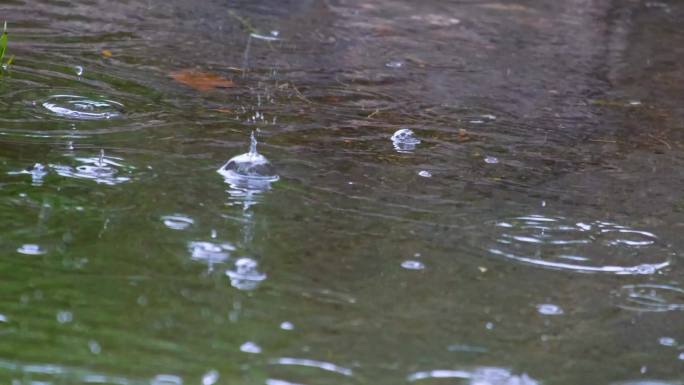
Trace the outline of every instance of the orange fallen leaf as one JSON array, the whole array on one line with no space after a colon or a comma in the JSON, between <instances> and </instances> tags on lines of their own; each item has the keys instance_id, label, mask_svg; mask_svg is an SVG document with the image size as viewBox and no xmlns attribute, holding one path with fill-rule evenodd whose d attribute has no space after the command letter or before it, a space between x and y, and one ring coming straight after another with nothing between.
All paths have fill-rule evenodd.
<instances>
[{"instance_id":1,"label":"orange fallen leaf","mask_svg":"<svg viewBox=\"0 0 684 385\"><path fill-rule=\"evenodd\" d=\"M193 88L200 91L208 91L217 88L226 88L231 87L234 85L233 81L222 77L216 74L192 69L183 70L171 72L170 75L175 81Z\"/></svg>"},{"instance_id":2,"label":"orange fallen leaf","mask_svg":"<svg viewBox=\"0 0 684 385\"><path fill-rule=\"evenodd\" d=\"M217 108L212 110L218 112L223 113L231 113L234 111L228 108Z\"/></svg>"},{"instance_id":3,"label":"orange fallen leaf","mask_svg":"<svg viewBox=\"0 0 684 385\"><path fill-rule=\"evenodd\" d=\"M113 56L113 54L110 50L106 49L105 49L101 51L102 56L106 57L104 58L109 58Z\"/></svg>"}]
</instances>

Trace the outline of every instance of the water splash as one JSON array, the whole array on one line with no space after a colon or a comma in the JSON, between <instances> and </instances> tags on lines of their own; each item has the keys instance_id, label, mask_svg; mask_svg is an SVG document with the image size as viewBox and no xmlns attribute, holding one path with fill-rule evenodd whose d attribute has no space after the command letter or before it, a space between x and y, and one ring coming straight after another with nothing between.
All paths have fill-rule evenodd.
<instances>
[{"instance_id":1,"label":"water splash","mask_svg":"<svg viewBox=\"0 0 684 385\"><path fill-rule=\"evenodd\" d=\"M548 217L540 215L528 215L492 223L498 234L496 244L487 249L491 254L519 262L541 267L585 273L605 273L623 275L647 275L654 274L670 265L670 261L676 254L669 247L661 242L655 234L604 221L572 221L563 217Z\"/></svg>"},{"instance_id":2,"label":"water splash","mask_svg":"<svg viewBox=\"0 0 684 385\"><path fill-rule=\"evenodd\" d=\"M231 286L241 290L253 290L257 288L261 281L266 280L266 274L259 271L257 262L250 258L244 257L236 260L234 268L226 271L226 275L230 278Z\"/></svg>"},{"instance_id":3,"label":"water splash","mask_svg":"<svg viewBox=\"0 0 684 385\"><path fill-rule=\"evenodd\" d=\"M121 117L124 112L124 106L120 103L110 100L103 99L101 100L95 100L75 95L55 95L49 97L41 103L44 108L55 115L71 119L84 120L106 120Z\"/></svg>"},{"instance_id":4,"label":"water splash","mask_svg":"<svg viewBox=\"0 0 684 385\"><path fill-rule=\"evenodd\" d=\"M47 167L40 163L35 164L25 169L26 170L8 172L8 175L31 175L32 185L35 186L42 186L44 177L48 175L48 171Z\"/></svg>"},{"instance_id":5,"label":"water splash","mask_svg":"<svg viewBox=\"0 0 684 385\"><path fill-rule=\"evenodd\" d=\"M275 172L267 158L258 153L256 136L253 130L251 135L249 152L238 155L232 158L219 169L218 173L222 175L228 183L240 187L257 190L267 190L273 182L279 180L279 176Z\"/></svg>"},{"instance_id":6,"label":"water splash","mask_svg":"<svg viewBox=\"0 0 684 385\"><path fill-rule=\"evenodd\" d=\"M231 188L227 191L230 195L233 201L243 206L246 211L252 205L256 203L258 194L270 190L271 184L279 180L279 177L270 163L267 158L260 154L257 149L258 144L255 135L254 130L251 135L249 152L235 156L223 165L217 172L223 176L225 181Z\"/></svg>"},{"instance_id":7,"label":"water splash","mask_svg":"<svg viewBox=\"0 0 684 385\"><path fill-rule=\"evenodd\" d=\"M392 142L394 147L396 151L404 153L412 152L421 141L417 138L412 130L407 128L403 128L395 132L391 137Z\"/></svg>"},{"instance_id":8,"label":"water splash","mask_svg":"<svg viewBox=\"0 0 684 385\"><path fill-rule=\"evenodd\" d=\"M223 263L227 261L230 256L230 252L235 251L235 247L229 243L215 243L203 241L192 241L188 243L188 250L190 253L192 260L208 263L210 267L214 264Z\"/></svg>"},{"instance_id":9,"label":"water splash","mask_svg":"<svg viewBox=\"0 0 684 385\"><path fill-rule=\"evenodd\" d=\"M74 159L82 164L74 167L68 165L52 164L49 166L60 176L79 179L87 179L92 180L99 184L112 185L116 185L130 181L131 177L118 175L122 172L130 173L135 168L120 163L121 158L110 157L106 156L104 150L100 150L100 156L83 158L78 157Z\"/></svg>"}]
</instances>

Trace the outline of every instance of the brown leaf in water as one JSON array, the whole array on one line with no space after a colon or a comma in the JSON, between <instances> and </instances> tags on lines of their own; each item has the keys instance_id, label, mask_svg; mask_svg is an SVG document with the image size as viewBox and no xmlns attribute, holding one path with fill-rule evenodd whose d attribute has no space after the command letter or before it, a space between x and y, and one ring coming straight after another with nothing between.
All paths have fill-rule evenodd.
<instances>
[{"instance_id":1,"label":"brown leaf in water","mask_svg":"<svg viewBox=\"0 0 684 385\"><path fill-rule=\"evenodd\" d=\"M109 58L113 56L113 53L109 50L107 49L103 49L101 52L102 56L106 58Z\"/></svg>"},{"instance_id":2,"label":"brown leaf in water","mask_svg":"<svg viewBox=\"0 0 684 385\"><path fill-rule=\"evenodd\" d=\"M192 69L187 69L171 72L170 76L176 81L200 91L207 91L218 88L226 88L231 87L234 85L233 81L222 77L220 75L208 72L204 72Z\"/></svg>"}]
</instances>

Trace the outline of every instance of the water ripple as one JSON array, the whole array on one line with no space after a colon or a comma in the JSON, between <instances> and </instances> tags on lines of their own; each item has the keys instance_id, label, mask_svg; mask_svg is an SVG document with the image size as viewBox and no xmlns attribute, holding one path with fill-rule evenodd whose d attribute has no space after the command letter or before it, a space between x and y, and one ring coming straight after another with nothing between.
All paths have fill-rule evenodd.
<instances>
[{"instance_id":1,"label":"water ripple","mask_svg":"<svg viewBox=\"0 0 684 385\"><path fill-rule=\"evenodd\" d=\"M656 312L679 311L684 310L684 289L674 286L663 284L637 284L635 285L626 285L622 287L614 293L618 300L617 306L623 309L628 310L642 312Z\"/></svg>"},{"instance_id":2,"label":"water ripple","mask_svg":"<svg viewBox=\"0 0 684 385\"><path fill-rule=\"evenodd\" d=\"M124 113L124 108L123 104L111 100L103 99L92 99L85 97L74 95L55 95L49 97L40 104L51 113L61 117L72 119L95 120L106 120L121 117Z\"/></svg>"},{"instance_id":3,"label":"water ripple","mask_svg":"<svg viewBox=\"0 0 684 385\"><path fill-rule=\"evenodd\" d=\"M655 234L604 221L575 221L562 217L549 217L538 215L528 215L491 223L498 235L496 241L488 250L491 254L519 262L542 267L584 273L605 273L623 275L643 275L654 274L670 265L671 258L677 255L669 247L661 242Z\"/></svg>"},{"instance_id":4,"label":"water ripple","mask_svg":"<svg viewBox=\"0 0 684 385\"><path fill-rule=\"evenodd\" d=\"M466 380L467 384L474 385L537 385L540 383L524 373L520 375L513 374L510 370L496 367L480 367L473 370L437 370L423 371L412 373L407 377L407 381L412 382L431 379L459 379Z\"/></svg>"},{"instance_id":5,"label":"water ripple","mask_svg":"<svg viewBox=\"0 0 684 385\"><path fill-rule=\"evenodd\" d=\"M50 166L59 175L67 178L84 179L92 180L99 184L111 185L115 185L127 182L131 180L130 175L135 168L121 163L121 158L106 156L102 151L99 157L79 157L73 158L80 164L75 166L60 164L50 164Z\"/></svg>"},{"instance_id":6,"label":"water ripple","mask_svg":"<svg viewBox=\"0 0 684 385\"><path fill-rule=\"evenodd\" d=\"M324 370L330 372L337 373L346 376L352 376L353 372L351 369L334 364L329 362L298 358L283 357L269 361L270 364L275 365L296 366L300 366L316 368Z\"/></svg>"}]
</instances>

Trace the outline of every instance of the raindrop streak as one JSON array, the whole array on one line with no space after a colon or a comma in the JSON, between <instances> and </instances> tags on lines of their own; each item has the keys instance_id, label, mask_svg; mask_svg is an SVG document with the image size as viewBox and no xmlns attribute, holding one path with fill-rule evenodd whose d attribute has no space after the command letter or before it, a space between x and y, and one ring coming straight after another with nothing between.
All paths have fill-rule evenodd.
<instances>
[{"instance_id":1,"label":"raindrop streak","mask_svg":"<svg viewBox=\"0 0 684 385\"><path fill-rule=\"evenodd\" d=\"M674 286L654 284L640 284L636 285L624 285L621 289L614 293L619 299L618 307L627 310L642 312L684 311L684 289Z\"/></svg>"},{"instance_id":2,"label":"raindrop streak","mask_svg":"<svg viewBox=\"0 0 684 385\"><path fill-rule=\"evenodd\" d=\"M504 384L529 385L537 385L540 383L531 378L525 373L518 375L513 374L510 370L502 368L492 367L481 367L471 370L435 370L416 372L411 374L407 377L407 381L414 382L422 380L439 379L461 379L468 380L468 383L474 385Z\"/></svg>"},{"instance_id":3,"label":"raindrop streak","mask_svg":"<svg viewBox=\"0 0 684 385\"><path fill-rule=\"evenodd\" d=\"M391 137L395 150L399 152L406 153L412 152L421 141L417 138L412 130L407 128L403 128L395 132Z\"/></svg>"},{"instance_id":4,"label":"raindrop streak","mask_svg":"<svg viewBox=\"0 0 684 385\"><path fill-rule=\"evenodd\" d=\"M340 374L346 376L352 376L353 372L351 369L344 367L339 366L328 362L306 359L283 357L284 358L279 358L269 361L270 364L275 365L296 366L300 366L318 368L323 370Z\"/></svg>"},{"instance_id":5,"label":"raindrop streak","mask_svg":"<svg viewBox=\"0 0 684 385\"><path fill-rule=\"evenodd\" d=\"M499 233L496 244L489 248L490 254L526 264L547 268L585 273L604 273L622 275L647 275L654 274L670 265L670 259L677 255L666 245L662 244L654 234L603 221L584 222L580 221L571 221L562 217L547 217L539 215L529 215L492 223Z\"/></svg>"},{"instance_id":6,"label":"raindrop streak","mask_svg":"<svg viewBox=\"0 0 684 385\"><path fill-rule=\"evenodd\" d=\"M104 120L121 117L124 112L124 106L117 102L109 100L92 100L84 97L73 95L54 95L43 101L41 105L46 109L56 115L66 118L84 120Z\"/></svg>"},{"instance_id":7,"label":"raindrop streak","mask_svg":"<svg viewBox=\"0 0 684 385\"><path fill-rule=\"evenodd\" d=\"M226 275L230 278L231 284L234 287L241 290L252 290L257 288L260 282L266 279L266 274L259 272L257 262L253 259L244 257L239 259L235 262L235 267L231 270L226 270Z\"/></svg>"}]
</instances>

